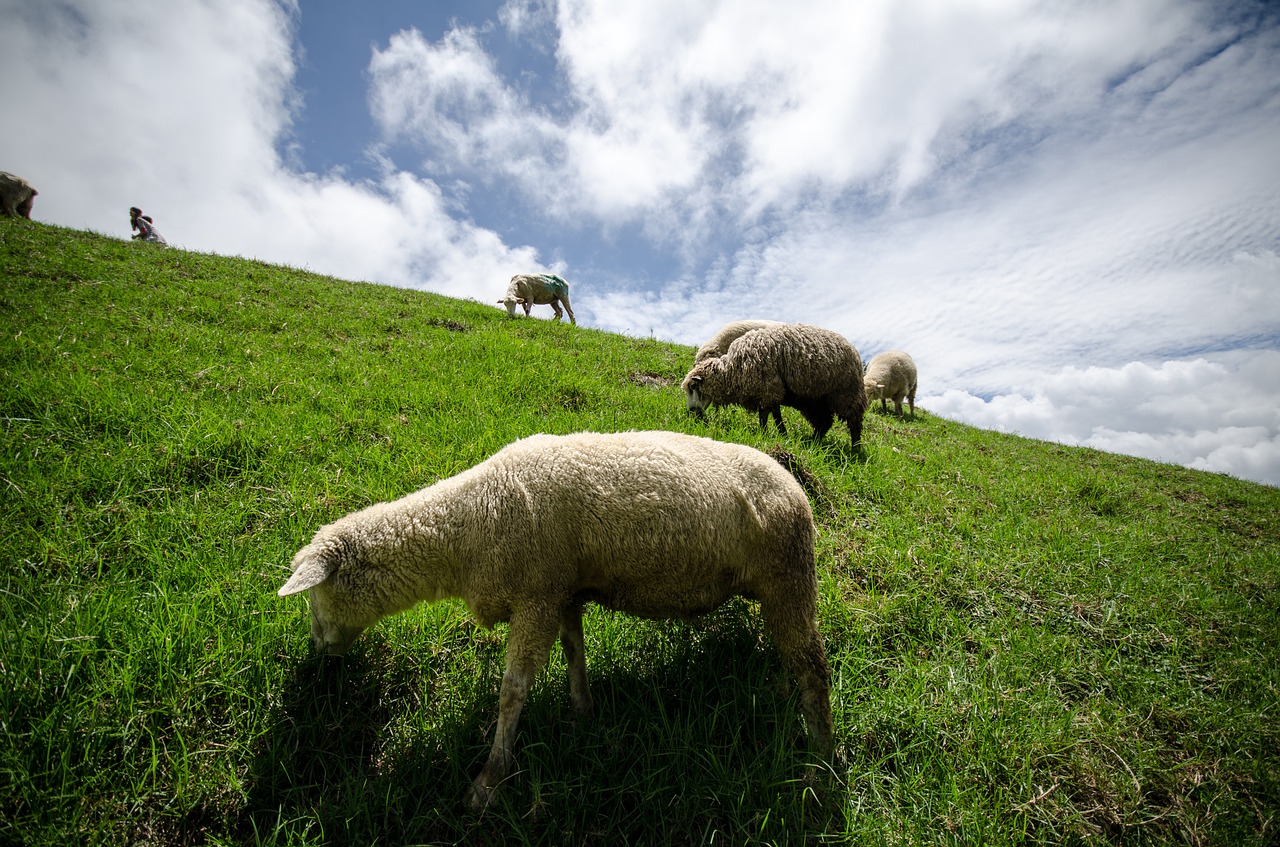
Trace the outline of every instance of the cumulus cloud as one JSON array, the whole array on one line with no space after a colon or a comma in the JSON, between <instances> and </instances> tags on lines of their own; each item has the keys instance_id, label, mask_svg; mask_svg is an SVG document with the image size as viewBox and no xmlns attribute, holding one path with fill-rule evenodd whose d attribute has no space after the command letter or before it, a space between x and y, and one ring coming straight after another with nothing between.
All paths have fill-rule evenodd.
<instances>
[{"instance_id":1,"label":"cumulus cloud","mask_svg":"<svg viewBox=\"0 0 1280 847\"><path fill-rule=\"evenodd\" d=\"M35 218L121 235L129 233L127 208L135 204L156 217L157 226L173 245L284 262L342 276L438 290L459 296L486 295L494 282L537 262L533 247L508 247L499 236L457 215L433 180L409 174L387 161L378 180L352 183L340 174L309 174L291 169L281 152L290 142L293 117L302 104L291 84L296 71L290 7L260 0L157 4L141 15L135 5L121 0L72 0L54 5L6 1L0 7L7 24L0 31L0 65L10 114L38 115L0 141L5 167L26 176L40 190Z\"/></svg>"},{"instance_id":2,"label":"cumulus cloud","mask_svg":"<svg viewBox=\"0 0 1280 847\"><path fill-rule=\"evenodd\" d=\"M1131 455L1280 484L1280 351L1219 354L1216 360L1204 359L1168 361L1154 365L1134 361L1118 368L1068 368L1037 378L1033 384L985 399L957 389L920 396L918 403L934 413L984 428L1019 434L1029 437Z\"/></svg>"}]
</instances>

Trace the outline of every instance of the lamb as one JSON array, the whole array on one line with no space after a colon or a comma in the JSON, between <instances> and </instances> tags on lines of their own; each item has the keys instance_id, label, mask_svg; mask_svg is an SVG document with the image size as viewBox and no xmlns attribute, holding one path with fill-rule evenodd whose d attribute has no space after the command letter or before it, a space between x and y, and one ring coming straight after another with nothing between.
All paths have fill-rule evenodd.
<instances>
[{"instance_id":1,"label":"lamb","mask_svg":"<svg viewBox=\"0 0 1280 847\"><path fill-rule=\"evenodd\" d=\"M33 205L33 198L39 194L26 180L8 172L0 171L0 214L7 216L21 216L29 219Z\"/></svg>"},{"instance_id":2,"label":"lamb","mask_svg":"<svg viewBox=\"0 0 1280 847\"><path fill-rule=\"evenodd\" d=\"M569 316L571 323L577 325L568 295L568 283L561 277L551 274L516 274L511 279L505 296L496 302L504 304L510 317L516 317L515 307L521 304L527 317L530 313L533 305L551 304L558 322L562 317L561 303Z\"/></svg>"},{"instance_id":3,"label":"lamb","mask_svg":"<svg viewBox=\"0 0 1280 847\"><path fill-rule=\"evenodd\" d=\"M831 427L834 416L846 421L854 447L860 444L863 418L868 403L861 360L856 350L842 335L822 328L801 324L783 324L749 331L733 342L723 356L698 362L682 382L689 410L701 416L708 405L736 404L758 413L761 427L766 430L771 414L780 433L786 433L780 410L783 405L797 408L814 429L814 438L821 439Z\"/></svg>"},{"instance_id":4,"label":"lamb","mask_svg":"<svg viewBox=\"0 0 1280 847\"><path fill-rule=\"evenodd\" d=\"M566 659L571 703L581 714L593 711L584 655L582 612L586 602L645 618L688 618L710 611L735 595L755 599L789 672L796 677L810 741L826 756L833 745L828 663L816 620L815 530L810 505L800 485L778 462L754 448L683 434L656 431L609 434L537 435L515 442L470 469L396 501L373 505L322 527L293 560L293 574L278 592L282 596L310 591L312 643L322 655L343 655L361 632L384 617L425 601L461 597L481 627L510 622L495 738L488 759L467 794L472 807L486 807L512 767L516 726L532 681L558 637Z\"/></svg>"},{"instance_id":5,"label":"lamb","mask_svg":"<svg viewBox=\"0 0 1280 847\"><path fill-rule=\"evenodd\" d=\"M890 350L878 354L869 361L864 381L869 400L881 399L883 411L887 412L887 399L892 399L895 404L896 412L900 417L903 413L902 400L906 396L910 408L911 416L915 417L914 404L917 388L917 368L909 354L900 350Z\"/></svg>"},{"instance_id":6,"label":"lamb","mask_svg":"<svg viewBox=\"0 0 1280 847\"><path fill-rule=\"evenodd\" d=\"M716 358L725 354L732 342L751 330L781 325L778 321L759 319L734 321L725 325L710 339L697 350L694 361L695 365L709 358Z\"/></svg>"}]
</instances>

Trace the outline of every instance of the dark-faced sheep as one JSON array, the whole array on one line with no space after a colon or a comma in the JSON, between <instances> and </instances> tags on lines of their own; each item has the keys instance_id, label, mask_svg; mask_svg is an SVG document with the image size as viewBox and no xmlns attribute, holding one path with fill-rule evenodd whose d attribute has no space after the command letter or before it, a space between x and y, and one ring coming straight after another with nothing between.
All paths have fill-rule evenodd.
<instances>
[{"instance_id":1,"label":"dark-faced sheep","mask_svg":"<svg viewBox=\"0 0 1280 847\"><path fill-rule=\"evenodd\" d=\"M755 599L787 669L796 677L810 740L825 755L833 745L827 658L816 622L815 530L810 505L800 485L778 462L754 448L669 432L630 432L617 434L537 435L514 443L469 470L393 502L374 505L322 527L293 560L293 573L278 594L310 593L312 642L321 654L342 655L361 632L384 617L424 601L461 597L481 626L510 621L496 732L490 755L468 794L472 806L486 806L512 767L516 727L532 681L558 637L568 666L570 700L580 713L593 710L584 657L582 610L587 602L645 618L685 618L706 613L735 595Z\"/></svg>"},{"instance_id":2,"label":"dark-faced sheep","mask_svg":"<svg viewBox=\"0 0 1280 847\"><path fill-rule=\"evenodd\" d=\"M550 274L518 274L512 276L505 297L497 301L505 306L510 317L516 317L516 305L522 305L526 316L529 316L533 305L551 304L556 320L560 320L564 312L567 312L571 323L576 325L576 320L570 304L568 283L561 277ZM565 309L562 313L561 303Z\"/></svg>"},{"instance_id":3,"label":"dark-faced sheep","mask_svg":"<svg viewBox=\"0 0 1280 847\"><path fill-rule=\"evenodd\" d=\"M912 417L914 417L914 402L917 390L917 369L913 360L906 352L899 350L892 350L876 354L868 364L864 381L870 403L879 398L882 404L882 411L887 411L887 399L892 399L895 405L896 412L900 417L903 413L902 400L907 399Z\"/></svg>"},{"instance_id":4,"label":"dark-faced sheep","mask_svg":"<svg viewBox=\"0 0 1280 847\"><path fill-rule=\"evenodd\" d=\"M11 173L0 171L0 214L8 216L20 216L29 219L33 206L33 199L39 192L25 180Z\"/></svg>"},{"instance_id":5,"label":"dark-faced sheep","mask_svg":"<svg viewBox=\"0 0 1280 847\"><path fill-rule=\"evenodd\" d=\"M862 363L855 348L842 336L830 330L803 324L785 324L749 331L733 342L725 354L696 364L682 382L689 410L701 415L707 406L733 404L758 412L761 428L766 428L771 415L781 433L786 432L781 413L781 406L796 407L813 427L815 439L823 437L837 416L847 424L854 447L859 444L867 401Z\"/></svg>"}]
</instances>

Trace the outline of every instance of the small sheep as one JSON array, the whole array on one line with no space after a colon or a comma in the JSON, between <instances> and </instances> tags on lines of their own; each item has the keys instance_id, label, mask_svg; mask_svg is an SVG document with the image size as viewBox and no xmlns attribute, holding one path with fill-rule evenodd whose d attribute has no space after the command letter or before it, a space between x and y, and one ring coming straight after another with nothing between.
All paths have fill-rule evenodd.
<instances>
[{"instance_id":1,"label":"small sheep","mask_svg":"<svg viewBox=\"0 0 1280 847\"><path fill-rule=\"evenodd\" d=\"M900 417L903 413L902 402L903 396L907 398L912 418L915 414L914 404L917 388L917 369L913 360L906 352L899 350L892 350L876 354L868 364L864 380L869 402L880 399L882 404L882 411L887 411L887 399L892 399L895 404L896 412Z\"/></svg>"},{"instance_id":2,"label":"small sheep","mask_svg":"<svg viewBox=\"0 0 1280 847\"><path fill-rule=\"evenodd\" d=\"M786 433L780 410L783 405L797 408L813 427L815 439L824 437L836 416L846 422L855 448L861 440L862 423L867 404L861 360L852 345L838 333L805 324L785 324L749 331L734 341L724 355L697 363L682 382L689 409L700 416L708 405L735 404L759 413L760 426L765 429L772 414L780 433Z\"/></svg>"},{"instance_id":3,"label":"small sheep","mask_svg":"<svg viewBox=\"0 0 1280 847\"><path fill-rule=\"evenodd\" d=\"M310 590L312 644L321 654L342 655L361 632L384 617L424 601L461 597L481 626L510 622L495 739L488 759L467 795L472 806L486 807L512 766L516 727L532 681L558 637L567 661L570 699L580 713L593 711L584 655L582 609L587 602L646 618L688 618L710 611L735 595L755 599L789 672L797 678L809 739L825 755L833 744L828 662L816 621L815 531L810 505L800 485L778 462L754 448L671 432L630 432L614 434L537 435L515 442L469 470L393 502L373 505L322 527L293 560L293 574L279 591L281 597Z\"/></svg>"},{"instance_id":4,"label":"small sheep","mask_svg":"<svg viewBox=\"0 0 1280 847\"><path fill-rule=\"evenodd\" d=\"M733 341L751 330L780 325L779 321L755 319L753 320L742 320L731 322L722 327L717 333L697 350L694 361L695 365L709 358L716 358L725 354Z\"/></svg>"},{"instance_id":5,"label":"small sheep","mask_svg":"<svg viewBox=\"0 0 1280 847\"><path fill-rule=\"evenodd\" d=\"M21 216L29 219L33 205L33 198L39 194L26 180L8 172L0 171L0 214L7 216Z\"/></svg>"},{"instance_id":6,"label":"small sheep","mask_svg":"<svg viewBox=\"0 0 1280 847\"><path fill-rule=\"evenodd\" d=\"M516 317L516 305L522 305L526 316L529 316L533 305L551 304L557 321L563 316L561 303L569 316L571 323L576 325L576 320L569 301L568 284L563 278L552 274L519 274L512 276L505 297L497 301L505 306L510 317Z\"/></svg>"}]
</instances>

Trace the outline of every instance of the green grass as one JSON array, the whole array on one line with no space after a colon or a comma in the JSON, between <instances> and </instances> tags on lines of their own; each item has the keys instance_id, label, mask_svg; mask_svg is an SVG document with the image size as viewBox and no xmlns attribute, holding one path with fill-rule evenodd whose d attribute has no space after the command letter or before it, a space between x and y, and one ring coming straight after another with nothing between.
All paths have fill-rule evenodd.
<instances>
[{"instance_id":1,"label":"green grass","mask_svg":"<svg viewBox=\"0 0 1280 847\"><path fill-rule=\"evenodd\" d=\"M841 426L816 445L796 414L790 436L762 435L746 412L723 409L702 423L686 414L678 385L692 358L692 348L506 315L493 306L3 219L0 236L0 844L568 844L1273 844L1280 826L1280 490L1222 476L976 430L932 416L867 415L864 454L852 454ZM739 601L696 623L645 622L592 610L586 637L598 713L588 721L573 717L559 650L538 680L521 722L517 774L487 814L468 813L461 798L486 757L496 714L505 633L478 630L457 601L417 608L373 627L342 662L309 659L305 601L275 596L292 555L320 525L370 502L396 497L466 468L513 440L535 432L669 428L793 452L816 480L822 627L831 657L838 760L809 780L802 725L791 690L751 604Z\"/></svg>"}]
</instances>

